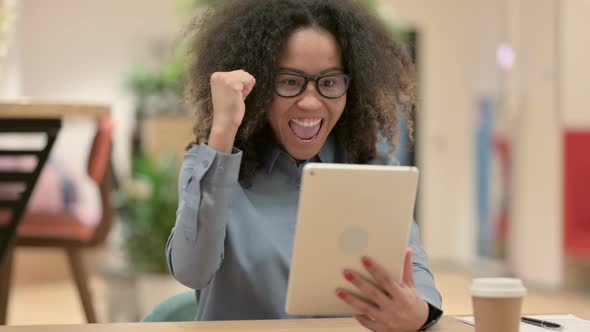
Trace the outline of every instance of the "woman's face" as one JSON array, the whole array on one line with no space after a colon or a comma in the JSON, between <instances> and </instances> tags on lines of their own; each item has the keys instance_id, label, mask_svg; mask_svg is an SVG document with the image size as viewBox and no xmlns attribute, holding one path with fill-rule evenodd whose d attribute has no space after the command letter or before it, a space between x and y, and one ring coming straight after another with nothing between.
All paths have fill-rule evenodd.
<instances>
[{"instance_id":1,"label":"woman's face","mask_svg":"<svg viewBox=\"0 0 590 332\"><path fill-rule=\"evenodd\" d=\"M319 94L318 88L314 82L310 81L303 92L295 97L289 98L279 96L275 93L267 110L268 118L276 139L281 147L292 157L297 160L306 160L315 156L321 148L343 112L346 102L346 94L336 99L329 99ZM278 60L279 70L313 76L337 73L343 73L343 67L339 45L332 34L320 28L303 28L296 31L290 35ZM295 79L279 75L274 85L280 84L287 89L298 84ZM321 83L327 87L335 84L331 81Z\"/></svg>"}]
</instances>

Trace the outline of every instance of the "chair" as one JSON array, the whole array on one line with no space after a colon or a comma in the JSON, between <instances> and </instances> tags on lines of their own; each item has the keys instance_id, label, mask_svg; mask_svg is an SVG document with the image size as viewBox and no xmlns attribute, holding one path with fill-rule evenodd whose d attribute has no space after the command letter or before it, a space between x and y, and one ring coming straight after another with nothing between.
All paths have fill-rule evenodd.
<instances>
[{"instance_id":1,"label":"chair","mask_svg":"<svg viewBox=\"0 0 590 332\"><path fill-rule=\"evenodd\" d=\"M0 159L3 165L0 171L0 324L5 324L9 289L9 278L1 277L9 275L12 248L14 244L18 227L22 216L31 194L50 153L61 127L61 119L42 119L34 117L6 117L6 114L19 114L26 113L31 115L35 114L35 107L30 105L23 105L24 108L19 111L14 110L15 105L2 103L0 107L0 111L5 115L0 120L0 134L8 133L42 135L46 140L42 147L32 148L0 148ZM15 158L20 161L24 158L29 161L33 161L33 165L26 166L15 164L10 165ZM5 165L7 160L9 165Z\"/></svg>"},{"instance_id":2,"label":"chair","mask_svg":"<svg viewBox=\"0 0 590 332\"><path fill-rule=\"evenodd\" d=\"M110 203L110 194L113 188L114 180L111 158L113 125L110 117L97 118L97 131L89 154L87 170L89 177L99 185L102 209L102 220L94 227L90 227L81 223L76 217L66 211L59 213L29 213L24 215L19 226L14 248L22 247L60 248L66 252L69 263L88 323L97 323L96 315L89 287L88 276L83 265L81 254L83 249L95 247L101 245L108 235L113 219L113 209ZM10 288L10 278L12 263L12 257L8 257L0 279L7 284L5 288L7 298ZM6 313L0 313L4 318Z\"/></svg>"},{"instance_id":3,"label":"chair","mask_svg":"<svg viewBox=\"0 0 590 332\"><path fill-rule=\"evenodd\" d=\"M159 304L149 313L144 317L143 322L174 322L191 321L195 319L197 307L196 297L194 291L190 291L188 292L181 293L167 299Z\"/></svg>"}]
</instances>

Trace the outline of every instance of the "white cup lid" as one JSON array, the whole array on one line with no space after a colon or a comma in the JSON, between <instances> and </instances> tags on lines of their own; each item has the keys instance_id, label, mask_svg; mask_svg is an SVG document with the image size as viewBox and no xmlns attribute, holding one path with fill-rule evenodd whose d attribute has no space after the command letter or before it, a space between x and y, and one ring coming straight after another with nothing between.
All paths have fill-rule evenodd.
<instances>
[{"instance_id":1,"label":"white cup lid","mask_svg":"<svg viewBox=\"0 0 590 332\"><path fill-rule=\"evenodd\" d=\"M470 290L472 296L493 298L512 297L520 297L526 295L526 289L520 279L512 278L475 278Z\"/></svg>"}]
</instances>

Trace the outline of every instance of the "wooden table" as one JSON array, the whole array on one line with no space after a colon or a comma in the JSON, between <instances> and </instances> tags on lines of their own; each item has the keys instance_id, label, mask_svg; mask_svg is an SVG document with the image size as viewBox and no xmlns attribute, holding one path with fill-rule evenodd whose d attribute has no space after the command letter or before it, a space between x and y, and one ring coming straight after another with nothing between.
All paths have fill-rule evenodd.
<instances>
[{"instance_id":1,"label":"wooden table","mask_svg":"<svg viewBox=\"0 0 590 332\"><path fill-rule=\"evenodd\" d=\"M37 331L60 332L182 332L214 331L219 332L236 332L240 331L247 332L291 332L300 331L309 332L313 331L332 332L366 332L367 330L350 317L342 319L321 319L287 320L245 321L199 322L165 323L128 323L106 324L68 325L11 326L0 327L0 332L30 332ZM448 316L443 318L437 325L428 330L435 332L470 332L475 331L473 327L458 321L452 317Z\"/></svg>"},{"instance_id":2,"label":"wooden table","mask_svg":"<svg viewBox=\"0 0 590 332\"><path fill-rule=\"evenodd\" d=\"M66 117L101 117L110 115L110 107L101 105L92 105L34 102L21 101L17 102L0 102L0 134L41 134L46 136L45 144L42 148L30 149L21 149L0 148L0 158L7 158L33 157L37 160L32 170L12 170L0 169L0 185L7 185L20 184L24 189L14 197L0 197L0 207L2 218L0 222L0 268L2 272L10 267L11 251L12 245L16 235L18 224L24 212L34 187L47 160L62 125L62 119ZM4 324L8 289L8 280L0 280L0 324Z\"/></svg>"},{"instance_id":3,"label":"wooden table","mask_svg":"<svg viewBox=\"0 0 590 332\"><path fill-rule=\"evenodd\" d=\"M306 332L316 331L327 332L364 332L368 331L352 318L339 318L337 319L317 319L283 320L239 321L195 322L134 323L88 324L66 325L7 326L0 328L0 332L32 332L36 331L57 332L202 332L206 331L219 332L293 332L301 331ZM475 332L474 327L458 321L452 316L444 316L436 325L428 330L434 332ZM570 313L584 319L590 318L575 312Z\"/></svg>"},{"instance_id":4,"label":"wooden table","mask_svg":"<svg viewBox=\"0 0 590 332\"><path fill-rule=\"evenodd\" d=\"M24 101L20 102L0 102L0 120L13 119L62 119L65 117L98 117L110 115L110 107L105 105L91 104L52 103L46 102L31 102Z\"/></svg>"}]
</instances>

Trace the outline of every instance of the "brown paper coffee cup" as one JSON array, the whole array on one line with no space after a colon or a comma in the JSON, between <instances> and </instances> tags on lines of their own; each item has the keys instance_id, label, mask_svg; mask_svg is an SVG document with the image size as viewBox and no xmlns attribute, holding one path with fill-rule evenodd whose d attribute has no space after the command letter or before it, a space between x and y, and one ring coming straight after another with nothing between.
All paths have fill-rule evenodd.
<instances>
[{"instance_id":1,"label":"brown paper coffee cup","mask_svg":"<svg viewBox=\"0 0 590 332\"><path fill-rule=\"evenodd\" d=\"M474 279L471 291L476 332L518 332L519 330L523 298L526 294L526 290L521 280L509 278L481 278L479 279Z\"/></svg>"}]
</instances>

